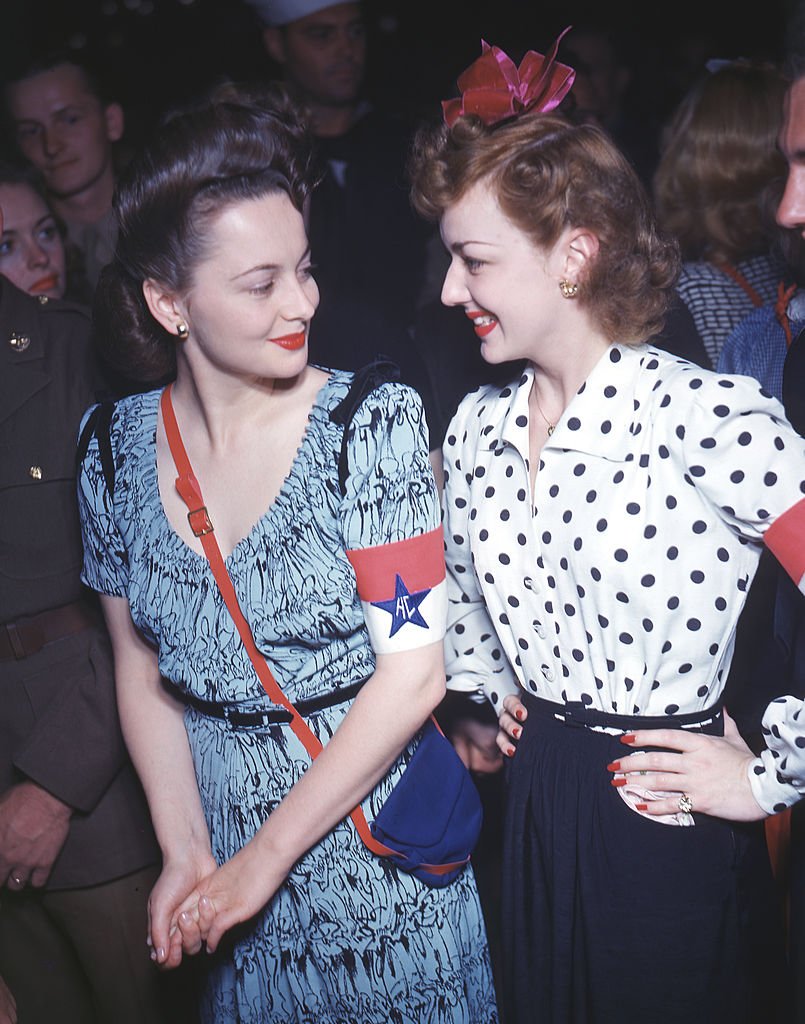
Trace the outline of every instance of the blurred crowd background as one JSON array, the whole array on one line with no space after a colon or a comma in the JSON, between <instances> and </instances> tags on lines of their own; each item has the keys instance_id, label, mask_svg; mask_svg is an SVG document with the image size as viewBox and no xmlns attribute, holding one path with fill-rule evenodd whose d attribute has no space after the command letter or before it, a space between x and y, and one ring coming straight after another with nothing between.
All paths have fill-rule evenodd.
<instances>
[{"instance_id":1,"label":"blurred crowd background","mask_svg":"<svg viewBox=\"0 0 805 1024\"><path fill-rule=\"evenodd\" d=\"M673 4L652 5L623 0L605 4L591 0L536 2L529 0L494 0L485 4L445 0L368 0L365 6L370 34L367 92L383 106L425 118L438 113L438 99L455 94L455 77L479 54L481 37L503 48L516 59L529 48L544 51L563 28L595 21L616 33L622 60L632 72L626 100L634 117L661 123L707 60L752 57L779 59L783 46L784 25L792 0L769 0L761 9L747 10L732 4L677 0ZM263 49L257 17L245 0L2 0L0 51L4 79L33 52L67 46L99 63L127 112L127 143L134 146L165 107L192 97L222 77L240 81L270 78L275 74Z\"/></svg>"}]
</instances>

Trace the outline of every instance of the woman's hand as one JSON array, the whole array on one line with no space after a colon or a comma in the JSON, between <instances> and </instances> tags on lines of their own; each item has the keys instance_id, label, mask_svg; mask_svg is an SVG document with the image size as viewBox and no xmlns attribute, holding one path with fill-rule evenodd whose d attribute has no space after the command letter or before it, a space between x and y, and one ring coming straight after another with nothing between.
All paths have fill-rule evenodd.
<instances>
[{"instance_id":1,"label":"woman's hand","mask_svg":"<svg viewBox=\"0 0 805 1024\"><path fill-rule=\"evenodd\" d=\"M168 969L178 967L182 958L182 936L174 925L178 909L200 882L216 870L216 862L209 851L200 852L194 856L166 858L163 869L150 895L148 905L148 941L151 948L151 957L161 967Z\"/></svg>"},{"instance_id":2,"label":"woman's hand","mask_svg":"<svg viewBox=\"0 0 805 1024\"><path fill-rule=\"evenodd\" d=\"M497 745L503 754L508 757L513 757L515 752L515 745L522 733L522 724L528 715L525 707L517 696L510 694L504 699L503 708L498 719L499 729L497 735Z\"/></svg>"},{"instance_id":3,"label":"woman's hand","mask_svg":"<svg viewBox=\"0 0 805 1024\"><path fill-rule=\"evenodd\" d=\"M448 737L467 769L478 774L494 774L502 768L502 760L496 743L497 727L494 723L488 724L469 717L459 717L450 723Z\"/></svg>"},{"instance_id":4,"label":"woman's hand","mask_svg":"<svg viewBox=\"0 0 805 1024\"><path fill-rule=\"evenodd\" d=\"M639 730L620 740L630 746L662 747L667 750L633 753L609 765L608 769L615 773L612 786L624 785L627 776L638 774L640 787L650 790L671 792L675 795L641 804L637 808L650 815L674 814L680 811L679 799L685 793L693 806L691 810L734 821L752 821L766 818L767 814L754 799L748 777L748 766L755 756L740 735L734 722L725 711L725 732L723 737L703 735L678 729Z\"/></svg>"},{"instance_id":5,"label":"woman's hand","mask_svg":"<svg viewBox=\"0 0 805 1024\"><path fill-rule=\"evenodd\" d=\"M177 928L182 952L189 954L199 953L204 942L209 953L214 952L225 932L235 925L251 918L264 907L284 881L287 872L278 869L274 860L257 837L248 843L226 863L203 879L177 908L171 926Z\"/></svg>"}]
</instances>

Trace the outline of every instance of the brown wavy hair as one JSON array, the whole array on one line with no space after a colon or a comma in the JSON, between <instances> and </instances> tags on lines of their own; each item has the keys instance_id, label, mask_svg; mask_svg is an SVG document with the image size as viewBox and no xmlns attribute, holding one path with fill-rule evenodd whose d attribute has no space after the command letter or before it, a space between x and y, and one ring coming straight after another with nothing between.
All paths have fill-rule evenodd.
<instances>
[{"instance_id":1,"label":"brown wavy hair","mask_svg":"<svg viewBox=\"0 0 805 1024\"><path fill-rule=\"evenodd\" d=\"M260 88L223 82L197 104L168 114L146 146L135 157L118 183L113 203L119 232L114 260L102 271L93 302L94 337L103 361L132 382L161 382L175 373L176 341L151 315L143 296L142 283L150 277L182 295L190 288L197 265L208 256L210 224L229 205L275 193L285 193L300 213L316 180L312 167L311 138L298 112L281 87Z\"/></svg>"},{"instance_id":2,"label":"brown wavy hair","mask_svg":"<svg viewBox=\"0 0 805 1024\"><path fill-rule=\"evenodd\" d=\"M596 125L573 123L559 113L518 117L490 127L474 116L461 116L451 128L441 126L421 129L415 140L409 168L413 203L422 216L436 221L473 186L482 181L492 184L504 214L539 247L551 248L566 227L584 227L598 237L599 251L579 280L578 301L610 340L637 344L661 332L679 267L676 244L660 236L655 228L649 197L632 167L606 133Z\"/></svg>"},{"instance_id":3,"label":"brown wavy hair","mask_svg":"<svg viewBox=\"0 0 805 1024\"><path fill-rule=\"evenodd\" d=\"M776 144L782 121L786 79L773 64L738 60L702 77L680 102L663 133L661 157L652 184L659 223L678 239L683 259L717 262L736 262L769 250L778 235L773 216L787 168Z\"/></svg>"}]
</instances>

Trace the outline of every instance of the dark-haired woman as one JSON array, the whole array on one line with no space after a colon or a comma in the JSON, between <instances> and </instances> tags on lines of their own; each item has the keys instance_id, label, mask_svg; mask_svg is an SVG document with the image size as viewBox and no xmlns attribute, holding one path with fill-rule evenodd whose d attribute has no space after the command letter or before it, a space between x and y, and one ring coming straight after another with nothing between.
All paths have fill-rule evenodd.
<instances>
[{"instance_id":1,"label":"dark-haired woman","mask_svg":"<svg viewBox=\"0 0 805 1024\"><path fill-rule=\"evenodd\" d=\"M123 373L161 379L176 365L170 400L223 557L252 632L288 699L311 708L305 718L325 747L313 765L282 712L268 701L222 599L174 483L176 474L157 389L118 402L109 430L115 470L113 490L105 477L100 437L91 441L80 479L87 583L100 591L113 642L123 729L147 794L165 863L150 902L150 938L156 963L171 967L205 940L211 967L201 1015L208 1022L485 1022L497 1020L482 919L471 872L436 890L366 850L347 815L361 800L371 820L404 770L420 727L443 693L439 514L420 403L415 393L397 383L379 386L357 409L350 429L344 493L336 471L343 429L329 415L347 394L352 375L307 364L307 336L318 299L301 212L310 185L305 140L289 114L241 101L229 90L198 110L174 116L128 170L115 200L120 234L115 262L104 272L96 302L96 328ZM400 581L414 596L418 615L393 610Z\"/></svg>"},{"instance_id":2,"label":"dark-haired woman","mask_svg":"<svg viewBox=\"0 0 805 1024\"><path fill-rule=\"evenodd\" d=\"M67 285L66 274L66 258L63 231L50 208L34 170L0 162L0 207L3 211L3 234L0 240L0 273L22 290L34 295L60 299L64 296Z\"/></svg>"},{"instance_id":3,"label":"dark-haired woman","mask_svg":"<svg viewBox=\"0 0 805 1024\"><path fill-rule=\"evenodd\" d=\"M604 133L551 112L573 72L529 53L518 70L499 50L489 49L461 79L462 97L445 103L446 124L422 133L414 164L414 198L421 212L437 220L451 259L441 298L464 309L489 363L526 359L526 369L505 387L485 386L464 398L448 430L444 448L448 606L447 685L489 699L499 714L498 744L509 760L502 893L507 984L502 1009L516 1024L639 1021L668 1024L779 1020L783 960L762 829L712 819L682 791L648 792L639 775L618 771L625 739L637 729L672 728L741 742L720 704L737 621L764 540L780 557L800 527L805 489L805 444L785 420L782 407L746 378L715 375L652 346L677 275L677 253L654 229L647 197L631 167Z\"/></svg>"},{"instance_id":4,"label":"dark-haired woman","mask_svg":"<svg viewBox=\"0 0 805 1024\"><path fill-rule=\"evenodd\" d=\"M0 246L0 272L22 290L34 295L86 304L91 301L91 294L83 269L80 253L66 239L66 228L56 216L48 200L40 175L33 166L0 160L0 206L4 214L4 228Z\"/></svg>"}]
</instances>

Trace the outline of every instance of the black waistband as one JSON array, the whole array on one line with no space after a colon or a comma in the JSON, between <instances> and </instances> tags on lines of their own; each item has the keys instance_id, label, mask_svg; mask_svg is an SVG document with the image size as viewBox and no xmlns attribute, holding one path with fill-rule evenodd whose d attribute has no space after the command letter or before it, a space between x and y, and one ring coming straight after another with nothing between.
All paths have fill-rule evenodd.
<instances>
[{"instance_id":1,"label":"black waistband","mask_svg":"<svg viewBox=\"0 0 805 1024\"><path fill-rule=\"evenodd\" d=\"M624 715L612 714L588 707L581 702L567 702L560 704L525 693L519 696L528 710L550 715L570 725L576 725L587 728L611 728L625 733L640 729L679 728L698 729L720 721L722 716L722 707L720 703L697 712L660 716Z\"/></svg>"},{"instance_id":2,"label":"black waistband","mask_svg":"<svg viewBox=\"0 0 805 1024\"><path fill-rule=\"evenodd\" d=\"M177 695L184 702L206 716L224 720L233 728L254 728L277 724L289 724L292 720L292 714L279 706L264 710L244 711L233 705L204 700L191 694L182 692ZM369 677L322 696L297 702L294 706L302 718L345 702L355 697Z\"/></svg>"}]
</instances>

